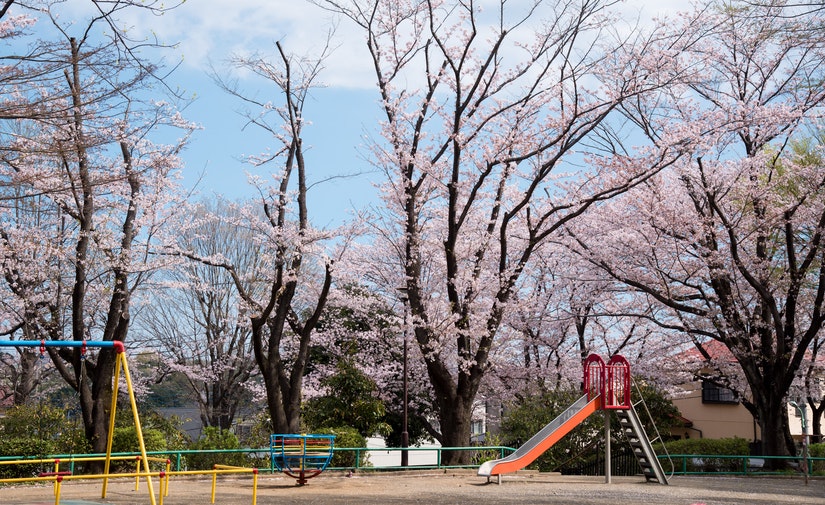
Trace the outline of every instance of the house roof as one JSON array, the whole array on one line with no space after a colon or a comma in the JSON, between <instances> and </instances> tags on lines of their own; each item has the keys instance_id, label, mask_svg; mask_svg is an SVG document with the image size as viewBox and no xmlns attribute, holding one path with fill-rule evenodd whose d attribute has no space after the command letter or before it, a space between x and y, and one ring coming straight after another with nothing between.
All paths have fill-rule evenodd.
<instances>
[{"instance_id":1,"label":"house roof","mask_svg":"<svg viewBox=\"0 0 825 505\"><path fill-rule=\"evenodd\" d=\"M713 361L723 361L731 364L738 363L737 359L725 344L716 340L709 340L698 344ZM705 357L695 345L682 353L681 357L685 359L689 359L701 361L705 361ZM816 364L825 368L825 350L820 350L816 357ZM806 359L811 360L813 355L810 350L806 350Z\"/></svg>"},{"instance_id":2,"label":"house roof","mask_svg":"<svg viewBox=\"0 0 825 505\"><path fill-rule=\"evenodd\" d=\"M720 360L730 363L735 363L738 361L727 346L721 342L716 340L709 340L698 344L705 353L704 355L697 346L692 347L683 352L681 357L692 360L701 361L706 361L705 354L710 355L710 359L715 361Z\"/></svg>"}]
</instances>

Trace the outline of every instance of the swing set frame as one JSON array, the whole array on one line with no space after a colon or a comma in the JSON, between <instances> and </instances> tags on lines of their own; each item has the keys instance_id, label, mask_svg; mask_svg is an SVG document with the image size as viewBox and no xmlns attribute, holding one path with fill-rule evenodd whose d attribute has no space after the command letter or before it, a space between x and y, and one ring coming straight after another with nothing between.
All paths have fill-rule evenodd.
<instances>
[{"instance_id":1,"label":"swing set frame","mask_svg":"<svg viewBox=\"0 0 825 505\"><path fill-rule=\"evenodd\" d=\"M119 389L120 372L123 372L129 398L143 466L143 472L138 472L137 477L145 476L152 505L156 505L154 489L139 416L132 382L126 357L124 343L117 341L87 341L11 340L0 340L0 347L34 347L40 349L41 354L45 354L47 348L81 348L81 360L85 360L85 355L88 348L113 349L116 354L115 367L113 376L112 395L104 469L104 473L96 476L83 476L87 478L101 478L103 482L102 487L102 500L106 498L109 477L118 475L110 475L110 468L115 419ZM57 485L63 480L72 476L55 475L49 478L54 478ZM37 478L31 480L43 480ZM57 495L59 501L59 491Z\"/></svg>"}]
</instances>

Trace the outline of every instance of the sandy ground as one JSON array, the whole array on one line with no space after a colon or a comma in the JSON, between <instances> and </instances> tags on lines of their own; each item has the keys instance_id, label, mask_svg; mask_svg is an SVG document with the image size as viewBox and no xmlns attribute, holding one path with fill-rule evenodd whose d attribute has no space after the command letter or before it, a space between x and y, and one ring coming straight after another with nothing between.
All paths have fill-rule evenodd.
<instances>
[{"instance_id":1,"label":"sandy ground","mask_svg":"<svg viewBox=\"0 0 825 505\"><path fill-rule=\"evenodd\" d=\"M350 476L339 473L325 473L311 480L304 486L295 486L295 480L281 475L261 474L259 478L257 501L258 505L291 504L373 505L386 504L570 504L593 505L622 504L689 505L741 505L825 504L825 479L811 479L806 487L802 478L754 477L745 478L723 477L673 477L669 486L645 483L642 477L614 477L612 484L606 484L603 477L578 477L530 472L522 472L504 477L500 486L468 471L410 471L389 473L366 473ZM96 481L64 482L61 492L61 505L84 505L97 504L134 505L151 503L144 480L137 492L133 479L118 479L110 482L106 500L101 498L101 483ZM163 498L164 505L208 504L211 500L211 479L179 477L172 480L168 495ZM252 505L252 476L218 476L215 504L224 505ZM25 505L55 504L52 485L17 485L0 488L0 503L7 505ZM159 485L155 480L154 487L157 493Z\"/></svg>"}]
</instances>

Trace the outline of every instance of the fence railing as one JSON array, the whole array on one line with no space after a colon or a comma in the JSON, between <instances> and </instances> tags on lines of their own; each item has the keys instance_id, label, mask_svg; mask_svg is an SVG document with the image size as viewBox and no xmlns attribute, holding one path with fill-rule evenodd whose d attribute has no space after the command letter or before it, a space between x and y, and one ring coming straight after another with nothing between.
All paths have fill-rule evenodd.
<instances>
[{"instance_id":1,"label":"fence railing","mask_svg":"<svg viewBox=\"0 0 825 505\"><path fill-rule=\"evenodd\" d=\"M809 475L825 474L825 457L816 457L758 456L678 454L670 456L674 463L675 468L674 475L695 475L716 474L739 475L768 475L785 474L791 472L801 472L803 468L807 468ZM786 462L788 469L773 470L778 466L774 463ZM803 459L807 464L803 466Z\"/></svg>"},{"instance_id":2,"label":"fence railing","mask_svg":"<svg viewBox=\"0 0 825 505\"><path fill-rule=\"evenodd\" d=\"M344 466L329 466L329 470L380 470L477 468L483 461L505 457L516 449L503 446L473 446L469 447L411 447L406 449L396 448L334 448L335 455L350 455L346 459L354 463ZM773 475L801 471L803 457L720 455L674 454L670 456L675 464L675 475L704 475L708 474L749 475ZM174 471L187 470L187 456L199 456L209 455L220 456L245 455L249 465L258 468L263 472L270 471L270 448L147 451L148 456L168 458ZM4 461L32 459L32 465L44 457L61 459L62 468L75 472L75 463L82 463L83 458L98 457L102 454L65 454L32 457L8 456L0 457L0 468ZM462 465L446 465L442 463L444 451L467 451L471 453L470 463ZM825 457L808 457L806 466L810 475L825 475ZM400 456L402 449L410 452L410 463L408 467L400 467ZM775 460L789 463L790 470L773 470ZM136 452L112 453L113 457L135 457L140 455Z\"/></svg>"},{"instance_id":3,"label":"fence railing","mask_svg":"<svg viewBox=\"0 0 825 505\"><path fill-rule=\"evenodd\" d=\"M476 468L484 461L503 457L516 450L510 447L498 446L471 446L469 447L410 447L405 449L397 448L334 448L333 464L337 455L350 455L346 459L354 463L344 466L329 466L327 470L396 470L405 468L414 469L433 469ZM187 470L187 457L196 457L200 459L207 455L232 457L240 454L246 456L248 465L259 468L263 472L271 471L270 458L270 448L261 448L194 450L181 450L147 451L147 456L169 459L173 471ZM101 454L58 454L56 455L40 455L29 458L25 456L0 456L0 468L5 460L22 462L31 459L33 465L44 458L59 459L63 467L75 473L75 466L87 458L105 456ZM467 451L471 453L470 463L462 465L443 465L442 453L449 451ZM407 468L400 465L400 454L404 449L410 453L410 464ZM140 452L120 452L111 454L112 457L123 458L140 456ZM377 465L374 459L381 459L385 461ZM390 461L394 458L398 459L397 463Z\"/></svg>"}]
</instances>

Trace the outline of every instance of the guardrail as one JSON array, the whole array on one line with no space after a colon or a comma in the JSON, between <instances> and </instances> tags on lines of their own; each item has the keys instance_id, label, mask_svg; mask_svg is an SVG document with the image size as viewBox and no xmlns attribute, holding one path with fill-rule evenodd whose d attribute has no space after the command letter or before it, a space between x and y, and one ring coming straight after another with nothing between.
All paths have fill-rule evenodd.
<instances>
[{"instance_id":1,"label":"guardrail","mask_svg":"<svg viewBox=\"0 0 825 505\"><path fill-rule=\"evenodd\" d=\"M365 470L432 469L475 468L484 460L502 458L516 449L503 446L470 446L468 447L411 447L403 449L399 448L334 448L334 454L354 454L354 464L347 466L329 466L327 470ZM147 456L165 458L170 460L173 471L178 472L187 469L186 457L192 455L223 455L245 454L249 460L249 465L260 468L260 472L271 472L270 463L270 448L262 448L191 450L146 451ZM82 463L90 458L104 456L99 454L62 454L34 457L0 457L0 466L3 461L14 460L24 464L38 464L44 457L60 459L63 467L75 472L75 463ZM446 451L468 451L472 453L471 463L464 465L443 465L442 454ZM411 464L407 467L400 466L400 456L402 449L414 454L433 453L432 461L418 464ZM382 455L397 455L398 464L382 464L378 466L371 462L369 457L371 454ZM120 452L111 454L112 458L122 459L139 456L138 452Z\"/></svg>"},{"instance_id":2,"label":"guardrail","mask_svg":"<svg viewBox=\"0 0 825 505\"><path fill-rule=\"evenodd\" d=\"M474 446L470 447L412 447L404 449L398 448L334 448L335 454L354 454L354 464L347 466L330 466L327 470L376 470L477 468L484 460L502 458L516 450L512 448L503 446ZM786 460L794 467L801 468L802 457L723 455L678 454L670 456L674 462L674 475L770 475L785 474L789 472L769 470L768 460ZM249 466L260 468L260 472L270 472L269 448L240 449L147 451L147 455L168 458L176 473L187 469L186 456L210 454L220 455L245 454L249 460ZM28 458L14 457L0 457L0 467L3 461L16 460L21 463L36 464L44 458L60 458L62 468L75 472L75 463L81 463L88 458L100 457L100 454L64 454ZM444 465L442 456L445 451L468 451L472 453L471 463L464 465ZM410 466L400 467L400 455L402 450L410 451L411 455L432 453L432 460L413 465L416 458L412 456ZM807 457L808 475L822 475L825 471L825 457ZM399 464L385 464L375 465L370 456L397 458ZM138 452L112 453L113 458L133 457L138 456ZM795 472L801 471L791 468Z\"/></svg>"},{"instance_id":3,"label":"guardrail","mask_svg":"<svg viewBox=\"0 0 825 505\"><path fill-rule=\"evenodd\" d=\"M677 454L670 456L674 464L674 475L701 475L714 474L737 475L768 475L787 474L790 470L771 470L769 461L785 461L789 463L793 473L801 472L803 458L807 463L806 467L809 475L825 474L825 457L813 457L761 456Z\"/></svg>"}]
</instances>

